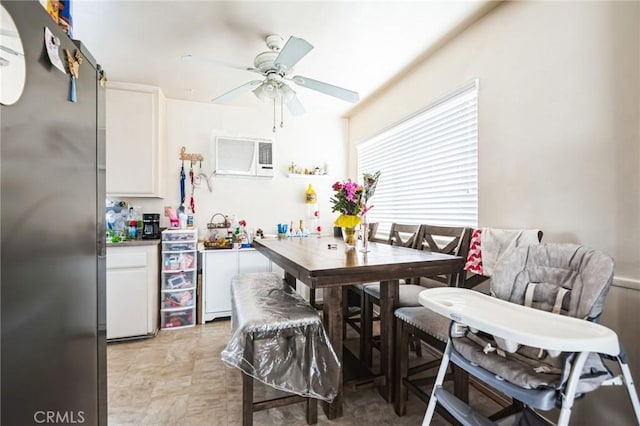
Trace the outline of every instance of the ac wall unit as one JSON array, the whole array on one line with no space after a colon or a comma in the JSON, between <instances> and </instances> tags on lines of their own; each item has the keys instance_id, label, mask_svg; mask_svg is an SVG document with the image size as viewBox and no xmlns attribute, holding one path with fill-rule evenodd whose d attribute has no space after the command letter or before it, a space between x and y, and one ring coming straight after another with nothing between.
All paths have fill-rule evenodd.
<instances>
[{"instance_id":1,"label":"ac wall unit","mask_svg":"<svg viewBox=\"0 0 640 426\"><path fill-rule=\"evenodd\" d=\"M273 149L273 141L264 139L240 138L217 136L215 140L215 175L222 175L250 176L267 177L274 177Z\"/></svg>"}]
</instances>

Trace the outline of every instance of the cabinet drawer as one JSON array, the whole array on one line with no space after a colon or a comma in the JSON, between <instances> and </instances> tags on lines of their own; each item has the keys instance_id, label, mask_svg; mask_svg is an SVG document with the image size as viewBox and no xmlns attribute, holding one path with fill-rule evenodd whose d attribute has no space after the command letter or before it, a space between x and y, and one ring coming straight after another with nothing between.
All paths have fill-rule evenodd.
<instances>
[{"instance_id":1,"label":"cabinet drawer","mask_svg":"<svg viewBox=\"0 0 640 426\"><path fill-rule=\"evenodd\" d=\"M109 252L107 258L106 264L108 269L134 268L143 267L143 268L147 266L147 254L144 252L113 253Z\"/></svg>"},{"instance_id":2,"label":"cabinet drawer","mask_svg":"<svg viewBox=\"0 0 640 426\"><path fill-rule=\"evenodd\" d=\"M179 328L193 326L195 325L195 307L190 307L182 310L170 311L162 311L161 313L162 329L173 328Z\"/></svg>"},{"instance_id":3,"label":"cabinet drawer","mask_svg":"<svg viewBox=\"0 0 640 426\"><path fill-rule=\"evenodd\" d=\"M176 253L163 253L163 267L162 267L164 271L177 271L194 270L196 266L196 252L178 252Z\"/></svg>"},{"instance_id":4,"label":"cabinet drawer","mask_svg":"<svg viewBox=\"0 0 640 426\"><path fill-rule=\"evenodd\" d=\"M186 289L195 287L196 281L196 271L194 270L189 272L178 271L174 272L168 271L163 271L162 282L162 290L175 290Z\"/></svg>"},{"instance_id":5,"label":"cabinet drawer","mask_svg":"<svg viewBox=\"0 0 640 426\"><path fill-rule=\"evenodd\" d=\"M162 309L173 309L180 308L193 307L195 302L196 295L195 294L195 288L190 290L166 291L162 291L162 296L161 305Z\"/></svg>"},{"instance_id":6,"label":"cabinet drawer","mask_svg":"<svg viewBox=\"0 0 640 426\"><path fill-rule=\"evenodd\" d=\"M163 252L188 251L195 251L197 248L197 240L185 240L183 241L163 241L163 246L162 248Z\"/></svg>"},{"instance_id":7,"label":"cabinet drawer","mask_svg":"<svg viewBox=\"0 0 640 426\"><path fill-rule=\"evenodd\" d=\"M169 242L178 242L193 241L193 242L197 241L197 230L167 230L162 233L162 240L163 244Z\"/></svg>"}]
</instances>

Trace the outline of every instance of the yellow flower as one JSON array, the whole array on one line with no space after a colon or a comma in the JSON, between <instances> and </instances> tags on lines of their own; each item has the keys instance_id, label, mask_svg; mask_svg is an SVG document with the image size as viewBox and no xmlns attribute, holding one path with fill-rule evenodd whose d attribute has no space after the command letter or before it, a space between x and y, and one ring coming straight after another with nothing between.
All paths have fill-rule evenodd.
<instances>
[{"instance_id":1,"label":"yellow flower","mask_svg":"<svg viewBox=\"0 0 640 426\"><path fill-rule=\"evenodd\" d=\"M341 215L335 220L334 224L339 227L354 227L360 224L361 220L362 219L358 216L352 215L343 215L345 214Z\"/></svg>"}]
</instances>

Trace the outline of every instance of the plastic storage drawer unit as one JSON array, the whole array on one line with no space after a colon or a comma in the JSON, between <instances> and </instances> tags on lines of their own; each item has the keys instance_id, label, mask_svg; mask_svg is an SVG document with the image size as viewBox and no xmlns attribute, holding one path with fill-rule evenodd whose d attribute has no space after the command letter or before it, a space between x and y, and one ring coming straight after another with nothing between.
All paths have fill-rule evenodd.
<instances>
[{"instance_id":1,"label":"plastic storage drawer unit","mask_svg":"<svg viewBox=\"0 0 640 426\"><path fill-rule=\"evenodd\" d=\"M197 257L197 230L166 230L162 232L161 301L161 329L173 329L194 326L196 321L195 311L196 307Z\"/></svg>"}]
</instances>

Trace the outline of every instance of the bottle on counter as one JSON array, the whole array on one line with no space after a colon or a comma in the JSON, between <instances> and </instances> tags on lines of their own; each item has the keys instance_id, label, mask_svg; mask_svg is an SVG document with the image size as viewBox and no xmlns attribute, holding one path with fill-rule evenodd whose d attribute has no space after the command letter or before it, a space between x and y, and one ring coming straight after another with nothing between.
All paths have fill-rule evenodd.
<instances>
[{"instance_id":1,"label":"bottle on counter","mask_svg":"<svg viewBox=\"0 0 640 426\"><path fill-rule=\"evenodd\" d=\"M308 187L305 192L305 200L307 204L317 204L317 195L314 189L310 183Z\"/></svg>"},{"instance_id":2,"label":"bottle on counter","mask_svg":"<svg viewBox=\"0 0 640 426\"><path fill-rule=\"evenodd\" d=\"M307 209L306 218L307 216L307 223L309 224L309 228L308 233L310 234L315 233L319 233L318 227L319 215L319 210L317 198L317 194L310 183L305 193L305 197Z\"/></svg>"},{"instance_id":3,"label":"bottle on counter","mask_svg":"<svg viewBox=\"0 0 640 426\"><path fill-rule=\"evenodd\" d=\"M137 239L137 233L138 225L137 227L138 222L135 220L131 220L133 221L129 221L128 234L128 238L131 239Z\"/></svg>"}]
</instances>

